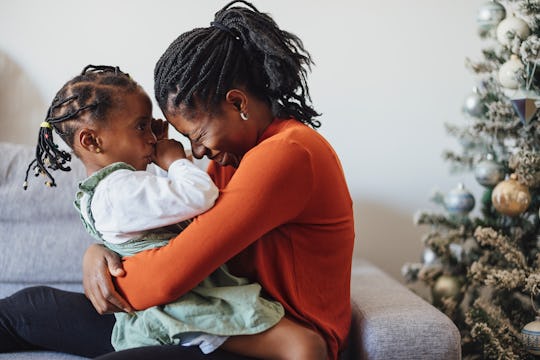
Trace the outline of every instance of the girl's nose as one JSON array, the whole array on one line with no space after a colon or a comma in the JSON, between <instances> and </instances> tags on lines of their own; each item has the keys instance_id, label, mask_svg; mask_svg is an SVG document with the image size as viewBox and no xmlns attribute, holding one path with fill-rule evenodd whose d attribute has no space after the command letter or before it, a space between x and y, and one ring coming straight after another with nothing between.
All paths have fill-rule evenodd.
<instances>
[{"instance_id":1,"label":"girl's nose","mask_svg":"<svg viewBox=\"0 0 540 360\"><path fill-rule=\"evenodd\" d=\"M151 131L149 136L148 138L148 142L153 145L157 143L157 138L155 134Z\"/></svg>"}]
</instances>

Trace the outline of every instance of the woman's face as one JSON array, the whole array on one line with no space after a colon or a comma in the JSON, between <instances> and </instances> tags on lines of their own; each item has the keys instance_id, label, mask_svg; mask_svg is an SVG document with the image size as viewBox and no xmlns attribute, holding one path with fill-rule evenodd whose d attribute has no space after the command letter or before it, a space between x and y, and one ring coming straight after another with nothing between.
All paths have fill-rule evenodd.
<instances>
[{"instance_id":1,"label":"woman's face","mask_svg":"<svg viewBox=\"0 0 540 360\"><path fill-rule=\"evenodd\" d=\"M165 114L166 118L173 127L190 140L194 158L201 159L204 155L213 160L223 167L229 165L237 168L244 154L256 144L257 140L257 136L253 134L252 126L249 121L245 121L240 118L238 109L232 103L224 102L221 107L221 111L216 115L209 115L208 113L198 112L194 115L187 118L181 108L173 113L169 112Z\"/></svg>"}]
</instances>

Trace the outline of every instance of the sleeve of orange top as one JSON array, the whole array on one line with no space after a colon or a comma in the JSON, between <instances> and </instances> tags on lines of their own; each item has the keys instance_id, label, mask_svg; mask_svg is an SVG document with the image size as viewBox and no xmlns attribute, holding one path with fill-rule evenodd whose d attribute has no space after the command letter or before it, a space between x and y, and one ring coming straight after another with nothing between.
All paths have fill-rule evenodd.
<instances>
[{"instance_id":1,"label":"sleeve of orange top","mask_svg":"<svg viewBox=\"0 0 540 360\"><path fill-rule=\"evenodd\" d=\"M214 207L194 220L192 224L164 247L139 253L124 260L125 276L116 279L117 288L135 309L142 309L173 301L194 287L218 267L272 229L295 218L302 210L311 195L313 180L310 153L301 145L283 140L265 141L246 154L228 185L224 188Z\"/></svg>"}]
</instances>

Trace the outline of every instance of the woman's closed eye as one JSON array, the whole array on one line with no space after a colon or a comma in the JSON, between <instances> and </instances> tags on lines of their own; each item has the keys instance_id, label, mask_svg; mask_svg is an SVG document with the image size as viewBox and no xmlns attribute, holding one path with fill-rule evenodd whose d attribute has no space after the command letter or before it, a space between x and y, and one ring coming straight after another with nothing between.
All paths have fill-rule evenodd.
<instances>
[{"instance_id":1,"label":"woman's closed eye","mask_svg":"<svg viewBox=\"0 0 540 360\"><path fill-rule=\"evenodd\" d=\"M199 132L194 138L193 140L190 140L194 143L198 144L202 144L202 142L204 139L204 132Z\"/></svg>"}]
</instances>

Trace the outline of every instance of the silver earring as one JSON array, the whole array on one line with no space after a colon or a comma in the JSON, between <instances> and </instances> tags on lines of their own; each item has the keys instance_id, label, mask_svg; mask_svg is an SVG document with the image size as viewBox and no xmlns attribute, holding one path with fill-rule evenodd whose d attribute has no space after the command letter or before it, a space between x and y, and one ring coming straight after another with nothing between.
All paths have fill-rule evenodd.
<instances>
[{"instance_id":1,"label":"silver earring","mask_svg":"<svg viewBox=\"0 0 540 360\"><path fill-rule=\"evenodd\" d=\"M249 118L248 114L243 112L240 112L240 116L242 120L247 121Z\"/></svg>"}]
</instances>

